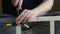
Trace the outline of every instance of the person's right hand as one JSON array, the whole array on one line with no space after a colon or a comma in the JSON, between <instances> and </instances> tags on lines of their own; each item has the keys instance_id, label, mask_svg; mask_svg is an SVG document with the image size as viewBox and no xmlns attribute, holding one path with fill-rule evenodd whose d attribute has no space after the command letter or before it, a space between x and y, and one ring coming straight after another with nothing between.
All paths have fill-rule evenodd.
<instances>
[{"instance_id":1,"label":"person's right hand","mask_svg":"<svg viewBox=\"0 0 60 34\"><path fill-rule=\"evenodd\" d=\"M11 0L12 3L14 7L18 7L15 9L18 11L22 9L22 6L23 0Z\"/></svg>"}]
</instances>

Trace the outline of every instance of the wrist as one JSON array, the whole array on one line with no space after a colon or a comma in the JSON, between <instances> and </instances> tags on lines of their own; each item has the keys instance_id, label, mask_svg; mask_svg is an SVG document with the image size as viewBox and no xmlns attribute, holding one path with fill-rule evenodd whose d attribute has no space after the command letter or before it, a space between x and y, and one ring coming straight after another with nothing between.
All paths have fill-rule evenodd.
<instances>
[{"instance_id":1,"label":"wrist","mask_svg":"<svg viewBox=\"0 0 60 34\"><path fill-rule=\"evenodd\" d=\"M39 15L39 11L37 10L30 10L36 15L34 16L38 16Z\"/></svg>"}]
</instances>

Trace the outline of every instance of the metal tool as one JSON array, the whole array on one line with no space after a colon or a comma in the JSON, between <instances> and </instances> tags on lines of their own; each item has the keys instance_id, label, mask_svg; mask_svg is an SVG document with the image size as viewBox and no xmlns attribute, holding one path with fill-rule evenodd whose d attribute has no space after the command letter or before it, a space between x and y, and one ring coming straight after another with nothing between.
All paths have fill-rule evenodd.
<instances>
[{"instance_id":1,"label":"metal tool","mask_svg":"<svg viewBox=\"0 0 60 34\"><path fill-rule=\"evenodd\" d=\"M0 27L7 26L5 27L17 26L16 22L10 23L11 22L5 23L0 22ZM30 29L32 24L28 22L26 23L21 23L22 28L20 29L25 30Z\"/></svg>"}]
</instances>

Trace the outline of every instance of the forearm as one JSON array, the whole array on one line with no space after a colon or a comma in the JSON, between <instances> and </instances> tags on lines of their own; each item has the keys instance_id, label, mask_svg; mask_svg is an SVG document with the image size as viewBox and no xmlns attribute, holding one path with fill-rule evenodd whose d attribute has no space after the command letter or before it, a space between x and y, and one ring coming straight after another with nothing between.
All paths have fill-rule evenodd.
<instances>
[{"instance_id":1,"label":"forearm","mask_svg":"<svg viewBox=\"0 0 60 34\"><path fill-rule=\"evenodd\" d=\"M33 11L37 11L35 12L39 15L36 16L41 15L43 15L49 11L49 9L50 11L53 5L54 0L44 0L46 1L42 1L44 2L42 3L37 7L33 9L31 10Z\"/></svg>"}]
</instances>

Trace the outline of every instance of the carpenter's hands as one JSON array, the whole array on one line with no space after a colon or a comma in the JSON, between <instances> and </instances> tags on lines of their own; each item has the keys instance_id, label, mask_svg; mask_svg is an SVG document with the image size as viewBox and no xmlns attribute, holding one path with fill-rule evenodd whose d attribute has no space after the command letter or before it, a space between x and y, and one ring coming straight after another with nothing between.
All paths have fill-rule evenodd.
<instances>
[{"instance_id":1,"label":"carpenter's hands","mask_svg":"<svg viewBox=\"0 0 60 34\"><path fill-rule=\"evenodd\" d=\"M17 11L21 10L22 8L22 6L23 0L11 0L11 1L15 8L16 7L17 7Z\"/></svg>"},{"instance_id":2,"label":"carpenter's hands","mask_svg":"<svg viewBox=\"0 0 60 34\"><path fill-rule=\"evenodd\" d=\"M22 22L27 22L28 20L33 18L37 16L38 13L35 11L24 9L26 10L22 10L24 11L18 16L17 21L18 24Z\"/></svg>"}]
</instances>

